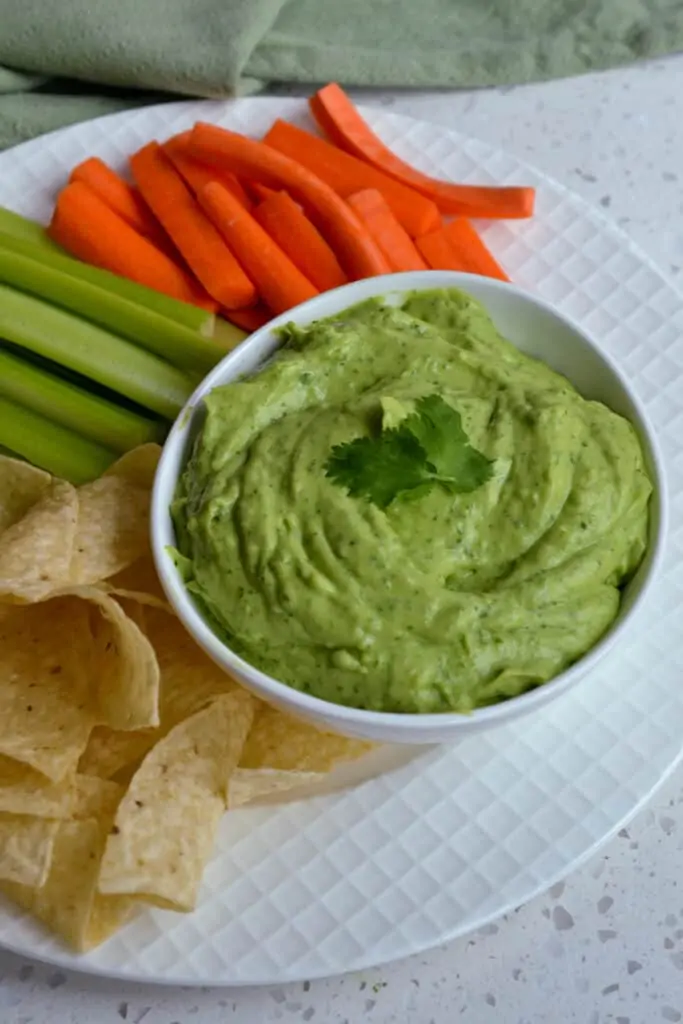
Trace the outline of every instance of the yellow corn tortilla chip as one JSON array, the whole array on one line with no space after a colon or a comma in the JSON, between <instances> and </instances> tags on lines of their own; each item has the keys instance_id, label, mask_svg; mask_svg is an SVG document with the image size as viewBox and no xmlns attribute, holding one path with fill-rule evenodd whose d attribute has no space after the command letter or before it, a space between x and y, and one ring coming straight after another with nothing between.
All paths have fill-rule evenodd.
<instances>
[{"instance_id":1,"label":"yellow corn tortilla chip","mask_svg":"<svg viewBox=\"0 0 683 1024\"><path fill-rule=\"evenodd\" d=\"M131 766L137 767L145 755L164 734L161 728L127 732L111 730L105 726L97 726L92 732L78 764L78 772L104 779L114 779L119 782L118 773Z\"/></svg>"},{"instance_id":2,"label":"yellow corn tortilla chip","mask_svg":"<svg viewBox=\"0 0 683 1024\"><path fill-rule=\"evenodd\" d=\"M253 698L244 690L216 698L210 705L179 724L151 750L134 776L119 806L100 867L99 890L102 894L135 896L144 901L164 908L188 911L195 907L204 867L212 852L216 828L226 807L229 778L238 761L253 718Z\"/></svg>"},{"instance_id":3,"label":"yellow corn tortilla chip","mask_svg":"<svg viewBox=\"0 0 683 1024\"><path fill-rule=\"evenodd\" d=\"M157 726L159 722L158 708L160 673L155 651L141 629L114 599L96 587L82 587L71 590L72 594L92 603L94 612L89 620L92 643L91 666L93 686L96 691L96 714L99 722L113 729L128 730Z\"/></svg>"},{"instance_id":4,"label":"yellow corn tortilla chip","mask_svg":"<svg viewBox=\"0 0 683 1024\"><path fill-rule=\"evenodd\" d=\"M112 820L123 794L123 788L112 782L78 774L74 777L74 800L71 817L77 820L108 817Z\"/></svg>"},{"instance_id":5,"label":"yellow corn tortilla chip","mask_svg":"<svg viewBox=\"0 0 683 1024\"><path fill-rule=\"evenodd\" d=\"M78 512L72 560L67 581L73 584L93 584L117 573L140 558L148 548L150 490L133 484L125 477L107 476L79 488L77 494Z\"/></svg>"},{"instance_id":6,"label":"yellow corn tortilla chip","mask_svg":"<svg viewBox=\"0 0 683 1024\"><path fill-rule=\"evenodd\" d=\"M148 524L151 487L160 449L155 445L146 445L128 454L112 466L107 475L77 489L67 482L54 479L15 460L0 457L0 487L4 485L7 493L0 500L0 599L27 603L42 600L71 585L97 583L118 573L149 554Z\"/></svg>"},{"instance_id":7,"label":"yellow corn tortilla chip","mask_svg":"<svg viewBox=\"0 0 683 1024\"><path fill-rule=\"evenodd\" d=\"M70 775L58 782L54 782L32 768L15 760L0 756L0 813L21 814L44 818L65 818L71 815L74 804L74 778Z\"/></svg>"},{"instance_id":8,"label":"yellow corn tortilla chip","mask_svg":"<svg viewBox=\"0 0 683 1024\"><path fill-rule=\"evenodd\" d=\"M45 490L41 498L17 521L4 531L0 545L0 598L29 602L41 600L68 583L78 516L78 499L76 489L66 482L55 480Z\"/></svg>"},{"instance_id":9,"label":"yellow corn tortilla chip","mask_svg":"<svg viewBox=\"0 0 683 1024\"><path fill-rule=\"evenodd\" d=\"M154 650L142 632L110 596L95 588L81 587L38 604L0 606L0 755L20 761L57 782L74 771L94 726L101 723L121 729L134 729L158 725L159 671Z\"/></svg>"},{"instance_id":10,"label":"yellow corn tortilla chip","mask_svg":"<svg viewBox=\"0 0 683 1024\"><path fill-rule=\"evenodd\" d=\"M114 596L130 599L144 605L152 605L166 611L170 612L171 608L166 598L156 573L152 556L148 553L129 566L109 578L100 585Z\"/></svg>"},{"instance_id":11,"label":"yellow corn tortilla chip","mask_svg":"<svg viewBox=\"0 0 683 1024\"><path fill-rule=\"evenodd\" d=\"M36 887L42 886L48 876L55 841L59 825L58 820L13 814L0 814L0 880L14 884Z\"/></svg>"},{"instance_id":12,"label":"yellow corn tortilla chip","mask_svg":"<svg viewBox=\"0 0 683 1024\"><path fill-rule=\"evenodd\" d=\"M126 453L108 468L102 476L106 477L115 476L123 478L140 487L151 490L162 449L160 445L153 443L146 443Z\"/></svg>"},{"instance_id":13,"label":"yellow corn tortilla chip","mask_svg":"<svg viewBox=\"0 0 683 1024\"><path fill-rule=\"evenodd\" d=\"M111 778L127 767L138 763L152 747L176 725L205 706L214 697L240 689L234 680L220 669L201 649L172 613L152 607L144 607L144 627L146 635L155 650L160 671L159 702L160 727L157 731L145 730L125 733L101 726L93 730L79 766L80 772ZM125 609L130 612L131 602L124 602Z\"/></svg>"},{"instance_id":14,"label":"yellow corn tortilla chip","mask_svg":"<svg viewBox=\"0 0 683 1024\"><path fill-rule=\"evenodd\" d=\"M327 773L338 763L354 760L371 750L374 745L366 741L358 740L323 731L267 705L262 705L259 709L239 763L241 769L273 769L296 772Z\"/></svg>"},{"instance_id":15,"label":"yellow corn tortilla chip","mask_svg":"<svg viewBox=\"0 0 683 1024\"><path fill-rule=\"evenodd\" d=\"M243 693L242 688L207 656L172 613L153 607L146 607L144 612L145 618L145 633L156 654L161 677L159 701L161 722L168 729L201 709L214 697L235 692Z\"/></svg>"},{"instance_id":16,"label":"yellow corn tortilla chip","mask_svg":"<svg viewBox=\"0 0 683 1024\"><path fill-rule=\"evenodd\" d=\"M326 776L321 772L311 772L286 771L271 769L251 769L237 768L229 779L228 809L233 810L254 802L267 803L269 798L274 798L299 787L322 781Z\"/></svg>"},{"instance_id":17,"label":"yellow corn tortilla chip","mask_svg":"<svg viewBox=\"0 0 683 1024\"><path fill-rule=\"evenodd\" d=\"M12 525L26 514L32 506L40 500L52 480L49 474L25 462L5 456L0 456L0 536Z\"/></svg>"},{"instance_id":18,"label":"yellow corn tortilla chip","mask_svg":"<svg viewBox=\"0 0 683 1024\"><path fill-rule=\"evenodd\" d=\"M90 658L92 646L89 603L71 596L25 606L0 605L0 754L24 763L57 782L74 771L95 721L90 692Z\"/></svg>"},{"instance_id":19,"label":"yellow corn tortilla chip","mask_svg":"<svg viewBox=\"0 0 683 1024\"><path fill-rule=\"evenodd\" d=\"M104 941L128 919L136 902L126 897L102 897L96 889L101 859L121 791L115 784L90 778L85 782L77 780L78 802L77 815L66 821L58 822L48 875L41 887L0 882L0 889L18 904L36 916L78 951L85 951Z\"/></svg>"}]
</instances>

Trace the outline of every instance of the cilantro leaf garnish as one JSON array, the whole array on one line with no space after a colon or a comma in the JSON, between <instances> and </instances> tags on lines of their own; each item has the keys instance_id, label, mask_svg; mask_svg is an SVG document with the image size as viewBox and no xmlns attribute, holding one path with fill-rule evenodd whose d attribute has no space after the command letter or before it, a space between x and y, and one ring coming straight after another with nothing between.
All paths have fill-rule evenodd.
<instances>
[{"instance_id":1,"label":"cilantro leaf garnish","mask_svg":"<svg viewBox=\"0 0 683 1024\"><path fill-rule=\"evenodd\" d=\"M326 464L326 475L339 485L345 487L350 495L364 497L384 509L397 498L418 498L436 486L442 486L451 493L471 492L486 482L492 475L493 462L471 445L462 426L461 414L436 394L422 398L416 402L414 411L393 428L384 430L376 437L359 438L333 448Z\"/></svg>"},{"instance_id":2,"label":"cilantro leaf garnish","mask_svg":"<svg viewBox=\"0 0 683 1024\"><path fill-rule=\"evenodd\" d=\"M345 487L352 496L365 496L381 508L385 508L401 493L412 490L430 480L424 449L412 433L401 428L383 432L376 438L358 438L351 442L333 448L326 466L326 474L339 484Z\"/></svg>"}]
</instances>

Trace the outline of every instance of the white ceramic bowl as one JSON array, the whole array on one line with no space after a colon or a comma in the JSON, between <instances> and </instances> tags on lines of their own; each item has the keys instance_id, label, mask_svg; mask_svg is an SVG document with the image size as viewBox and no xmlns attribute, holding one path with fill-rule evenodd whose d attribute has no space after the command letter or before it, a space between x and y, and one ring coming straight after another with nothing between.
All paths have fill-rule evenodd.
<instances>
[{"instance_id":1,"label":"white ceramic bowl","mask_svg":"<svg viewBox=\"0 0 683 1024\"><path fill-rule=\"evenodd\" d=\"M273 320L230 353L199 385L175 423L167 439L156 476L152 500L151 533L154 558L163 587L180 620L210 657L255 694L284 710L335 731L376 741L419 744L450 741L468 732L489 728L546 704L568 690L596 666L615 644L623 639L658 569L666 531L666 487L663 465L653 431L641 405L617 367L584 332L545 303L511 285L473 275L444 271L429 271L390 275L356 282L320 296ZM408 714L365 711L334 704L296 690L272 678L241 659L216 637L195 607L167 550L176 543L169 509L186 457L187 443L196 409L210 389L256 370L279 345L274 329L290 321L303 325L337 313L362 300L379 295L398 301L406 291L438 287L459 287L483 303L502 334L523 351L542 360L569 379L584 396L601 401L630 420L639 432L655 487L651 508L650 544L642 566L627 587L618 617L602 640L573 666L543 685L513 699L463 715L454 713Z\"/></svg>"}]
</instances>

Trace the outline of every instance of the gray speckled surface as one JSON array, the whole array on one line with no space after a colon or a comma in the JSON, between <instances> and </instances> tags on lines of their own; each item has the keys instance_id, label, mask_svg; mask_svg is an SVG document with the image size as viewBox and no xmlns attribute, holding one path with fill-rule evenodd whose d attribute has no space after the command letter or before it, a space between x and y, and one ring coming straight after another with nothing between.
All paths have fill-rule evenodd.
<instances>
[{"instance_id":1,"label":"gray speckled surface","mask_svg":"<svg viewBox=\"0 0 683 1024\"><path fill-rule=\"evenodd\" d=\"M683 1021L683 768L667 783L644 812L585 867L538 899L476 934L425 955L360 975L268 989L163 989L87 978L0 953L0 1022L6 1024L176 1024L259 1024L305 1022L332 1024L444 1024L459 1020L471 1024L652 1024ZM514 152L560 180L613 216L669 275L683 277L683 56L634 68L541 85L470 93L355 93L360 100L395 106L395 111L452 126Z\"/></svg>"}]
</instances>

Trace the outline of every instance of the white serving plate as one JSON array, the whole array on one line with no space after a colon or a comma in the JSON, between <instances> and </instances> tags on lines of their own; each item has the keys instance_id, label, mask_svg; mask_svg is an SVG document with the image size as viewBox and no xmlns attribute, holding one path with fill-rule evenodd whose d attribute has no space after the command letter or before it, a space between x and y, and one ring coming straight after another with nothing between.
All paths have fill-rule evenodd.
<instances>
[{"instance_id":1,"label":"white serving plate","mask_svg":"<svg viewBox=\"0 0 683 1024\"><path fill-rule=\"evenodd\" d=\"M683 730L683 301L675 289L621 232L571 192L507 154L472 139L422 122L367 108L367 117L390 146L426 171L463 181L533 184L540 190L535 219L487 227L486 239L517 284L534 292L585 327L618 363L644 405L658 434L669 477L671 526L661 574L629 637L571 692L520 720L436 749L358 786L275 807L252 807L225 816L197 910L186 916L150 909L102 946L86 956L76 957L8 902L0 905L0 945L26 955L96 974L170 984L239 985L299 980L368 967L417 952L473 930L546 889L586 859L636 812L680 760ZM127 154L150 139L183 130L200 118L258 135L278 116L310 124L301 100L249 99L237 101L177 103L124 113L66 129L0 154L0 201L22 213L45 220L68 169L93 153L121 167Z\"/></svg>"}]
</instances>

